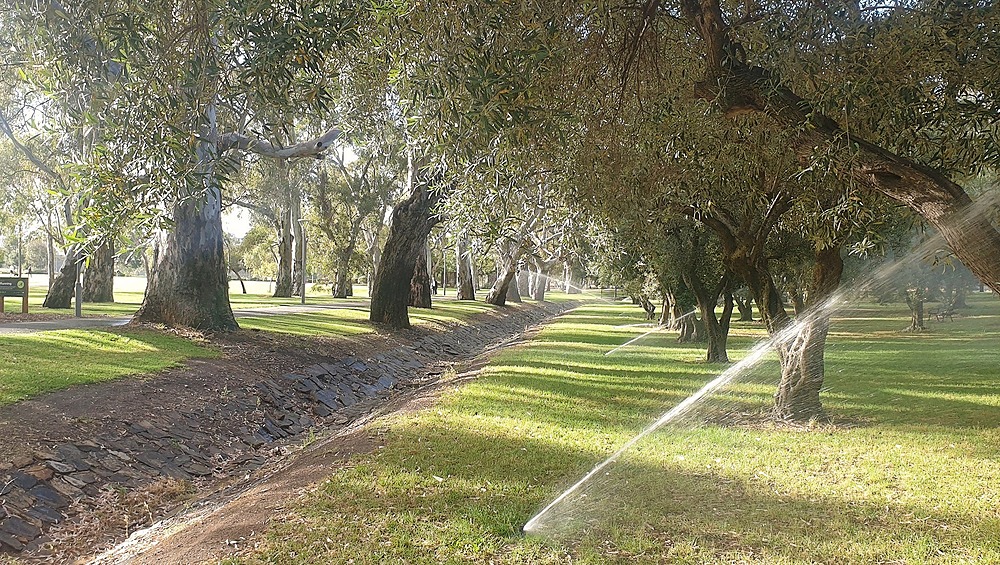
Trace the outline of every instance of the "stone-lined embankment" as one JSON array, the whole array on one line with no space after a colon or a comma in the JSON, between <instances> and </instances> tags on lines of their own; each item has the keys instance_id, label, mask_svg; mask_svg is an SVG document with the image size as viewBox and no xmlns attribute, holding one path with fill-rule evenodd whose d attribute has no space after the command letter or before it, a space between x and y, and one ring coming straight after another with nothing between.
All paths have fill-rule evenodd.
<instances>
[{"instance_id":1,"label":"stone-lined embankment","mask_svg":"<svg viewBox=\"0 0 1000 565\"><path fill-rule=\"evenodd\" d=\"M0 462L0 553L30 554L44 552L48 532L55 525L74 520L74 514L109 489L142 489L165 477L188 482L199 490L252 472L280 452L274 444L294 440L313 427L327 428L345 425L374 410L399 391L432 382L453 362L467 359L566 309L567 305L544 304L536 306L523 305L500 314L478 316L468 324L440 330L414 330L385 349L363 357L332 358L282 375L257 381L241 390L228 390L213 401L194 409L152 413L138 421L121 421L117 429L107 428L90 438L49 445L7 463Z\"/></svg>"}]
</instances>

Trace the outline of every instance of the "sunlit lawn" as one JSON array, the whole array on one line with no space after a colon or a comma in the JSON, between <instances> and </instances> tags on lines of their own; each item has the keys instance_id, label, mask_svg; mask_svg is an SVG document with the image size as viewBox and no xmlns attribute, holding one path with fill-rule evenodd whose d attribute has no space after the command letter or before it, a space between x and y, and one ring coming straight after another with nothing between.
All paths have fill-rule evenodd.
<instances>
[{"instance_id":1,"label":"sunlit lawn","mask_svg":"<svg viewBox=\"0 0 1000 565\"><path fill-rule=\"evenodd\" d=\"M609 357L603 354L646 329L617 327L643 322L636 307L593 303L559 319L528 345L501 353L478 380L449 393L433 408L396 417L384 425L386 448L355 458L347 468L338 470L268 532L261 547L238 563L556 563L1000 563L1000 395L997 388L1000 347L1000 301L977 295L972 310L953 322L930 322L929 332L915 335L897 332L909 322L905 306L867 306L842 313L834 322L824 400L836 424L807 431L774 427L751 417L752 425L719 425L717 408L752 414L769 406L775 363L767 362L730 387L726 402L713 402L681 423L652 435L597 478L583 500L559 509L536 535L522 537L521 526L540 508L665 411L719 373L722 367L703 364L699 348L674 343L671 334L656 334ZM753 324L738 324L730 353L745 349L761 331Z\"/></svg>"},{"instance_id":2,"label":"sunlit lawn","mask_svg":"<svg viewBox=\"0 0 1000 565\"><path fill-rule=\"evenodd\" d=\"M103 315L108 316L129 316L135 313L142 302L145 285L145 279L133 277L115 277L115 303L104 304L84 303L82 307L82 315L87 316ZM273 298L273 283L265 281L246 281L247 294L243 293L239 281L230 281L230 301L234 309L263 308L284 305L300 305L300 297L284 298ZM29 294L29 314L38 314L70 316L75 315L75 309L51 309L42 307L47 289L47 278L43 275L32 275L30 279ZM307 304L330 304L336 302L329 294L328 290L314 289L310 285L307 294ZM6 312L21 312L21 299L7 298L5 302ZM354 300L367 299L367 287L364 285L354 285Z\"/></svg>"},{"instance_id":3,"label":"sunlit lawn","mask_svg":"<svg viewBox=\"0 0 1000 565\"><path fill-rule=\"evenodd\" d=\"M0 334L0 404L10 403L42 393L75 385L99 382L126 376L153 372L176 365L191 357L214 356L216 352L180 337L151 331L82 329L31 334ZM272 332L304 336L350 336L375 331L369 322L365 287L356 285L354 298L335 300L328 296L307 296L307 303L339 306L310 312L241 317L238 321L244 330ZM497 309L482 302L456 301L453 295L436 298L433 309L410 309L411 322L417 327L444 328L451 324L466 323L471 316ZM129 315L141 302L141 293L130 289L136 285L136 279L125 279L116 292L117 303L112 305L86 305L85 314ZM299 299L273 299L269 295L231 294L234 309L298 305ZM564 294L552 293L552 300L566 299ZM33 294L32 299L40 302L41 298Z\"/></svg>"},{"instance_id":4,"label":"sunlit lawn","mask_svg":"<svg viewBox=\"0 0 1000 565\"><path fill-rule=\"evenodd\" d=\"M14 402L42 393L75 385L106 381L129 375L149 373L171 367L188 358L217 356L217 352L183 338L147 331L65 330L32 334L0 335L0 405Z\"/></svg>"}]
</instances>

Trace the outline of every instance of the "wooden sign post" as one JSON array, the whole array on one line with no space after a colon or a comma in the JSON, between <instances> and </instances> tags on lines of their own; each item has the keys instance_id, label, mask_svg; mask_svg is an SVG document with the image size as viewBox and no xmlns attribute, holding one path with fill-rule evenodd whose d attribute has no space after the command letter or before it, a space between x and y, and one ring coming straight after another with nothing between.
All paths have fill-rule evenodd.
<instances>
[{"instance_id":1,"label":"wooden sign post","mask_svg":"<svg viewBox=\"0 0 1000 565\"><path fill-rule=\"evenodd\" d=\"M18 297L22 298L22 314L28 314L28 299L29 293L28 278L0 277L0 313L4 313L4 299L7 297Z\"/></svg>"}]
</instances>

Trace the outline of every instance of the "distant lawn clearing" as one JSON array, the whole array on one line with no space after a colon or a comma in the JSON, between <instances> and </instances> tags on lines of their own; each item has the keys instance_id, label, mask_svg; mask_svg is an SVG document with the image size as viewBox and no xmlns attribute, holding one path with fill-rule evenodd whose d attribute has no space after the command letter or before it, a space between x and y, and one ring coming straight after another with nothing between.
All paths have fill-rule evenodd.
<instances>
[{"instance_id":1,"label":"distant lawn clearing","mask_svg":"<svg viewBox=\"0 0 1000 565\"><path fill-rule=\"evenodd\" d=\"M0 335L0 405L13 403L39 394L76 385L106 381L130 375L148 373L175 366L183 360L194 357L216 357L218 352L198 345L187 339L150 331L63 330L33 334Z\"/></svg>"},{"instance_id":2,"label":"distant lawn clearing","mask_svg":"<svg viewBox=\"0 0 1000 565\"><path fill-rule=\"evenodd\" d=\"M954 322L931 322L929 333L914 335L896 332L907 324L905 306L871 306L850 311L834 323L828 362L826 408L842 425L806 431L777 428L749 417L750 425L689 424L660 431L612 467L612 475L591 492L592 508L564 516L576 529L556 525L545 532L559 535L522 537L520 528L535 512L667 409L689 395L723 368L701 363L701 349L675 344L671 333L657 334L610 357L603 353L645 330L618 326L641 323L641 310L631 306L590 304L562 317L526 346L504 352L487 367L482 378L445 395L439 404L421 412L391 418L383 430L386 446L336 472L268 533L261 548L233 563L665 563L1000 563L1000 397L997 386L1000 357L1000 301L977 296L972 308ZM773 387L762 380L775 369L772 363L732 388L733 408L749 413L768 406ZM756 325L739 324L729 345L733 355L762 334Z\"/></svg>"}]
</instances>

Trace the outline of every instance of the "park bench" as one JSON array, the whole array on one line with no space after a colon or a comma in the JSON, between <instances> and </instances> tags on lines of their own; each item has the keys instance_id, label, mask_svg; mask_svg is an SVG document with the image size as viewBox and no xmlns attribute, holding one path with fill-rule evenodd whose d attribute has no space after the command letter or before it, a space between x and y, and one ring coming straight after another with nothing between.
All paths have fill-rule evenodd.
<instances>
[{"instance_id":1,"label":"park bench","mask_svg":"<svg viewBox=\"0 0 1000 565\"><path fill-rule=\"evenodd\" d=\"M929 310L929 314L934 317L937 321L943 321L946 317L949 321L953 321L954 316L957 314L954 307L949 305L950 306L946 306Z\"/></svg>"}]
</instances>

